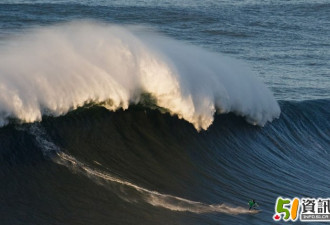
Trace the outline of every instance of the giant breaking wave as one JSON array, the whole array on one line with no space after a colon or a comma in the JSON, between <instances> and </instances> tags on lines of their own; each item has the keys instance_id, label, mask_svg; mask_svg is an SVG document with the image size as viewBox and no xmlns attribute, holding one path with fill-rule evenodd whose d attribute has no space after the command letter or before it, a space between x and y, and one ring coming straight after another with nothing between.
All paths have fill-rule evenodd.
<instances>
[{"instance_id":1,"label":"giant breaking wave","mask_svg":"<svg viewBox=\"0 0 330 225\"><path fill-rule=\"evenodd\" d=\"M108 25L97 22L76 21L64 24L32 29L13 38L4 41L0 48L0 125L6 125L11 117L26 122L40 121L43 115L61 115L86 104L101 104L112 111L120 108L127 109L130 104L135 104L141 101L141 96L146 93L154 99L156 105L181 118L193 124L196 129L206 129L212 124L215 113L233 112L246 118L248 122L261 126L279 116L280 112L279 106L272 94L253 74L247 67L240 62L151 32L147 32L142 28L131 28L113 25Z\"/></svg>"}]
</instances>

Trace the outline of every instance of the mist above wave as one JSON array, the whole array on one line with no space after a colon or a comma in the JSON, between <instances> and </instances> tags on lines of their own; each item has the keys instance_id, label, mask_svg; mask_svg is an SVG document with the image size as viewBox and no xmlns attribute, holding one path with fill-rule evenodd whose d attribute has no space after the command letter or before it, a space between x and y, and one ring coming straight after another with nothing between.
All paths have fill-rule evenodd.
<instances>
[{"instance_id":1,"label":"mist above wave","mask_svg":"<svg viewBox=\"0 0 330 225\"><path fill-rule=\"evenodd\" d=\"M0 48L0 121L1 125L7 124L9 118L13 117L26 122L32 122L41 120L43 115L61 115L88 103L102 104L111 111L121 108L126 109L131 105L139 102L143 94L147 93L152 96L158 106L166 109L171 113L193 124L196 129L206 129L212 124L215 111L223 113L232 112L243 116L251 123L261 125L279 116L280 109L272 94L253 74L247 67L240 62L200 48L146 31L142 28L131 28L94 22L80 21L33 29L23 33L17 38L5 41Z\"/></svg>"}]
</instances>

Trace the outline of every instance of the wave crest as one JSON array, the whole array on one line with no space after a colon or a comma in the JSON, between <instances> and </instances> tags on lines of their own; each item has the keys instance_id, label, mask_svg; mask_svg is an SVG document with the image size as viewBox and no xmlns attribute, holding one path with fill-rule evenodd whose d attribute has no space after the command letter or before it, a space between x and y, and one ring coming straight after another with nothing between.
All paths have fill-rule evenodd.
<instances>
[{"instance_id":1,"label":"wave crest","mask_svg":"<svg viewBox=\"0 0 330 225\"><path fill-rule=\"evenodd\" d=\"M93 22L82 21L34 29L21 36L10 41L5 41L6 44L0 47L0 121L2 125L6 124L11 116L26 122L40 121L43 115L61 115L88 103L104 104L109 110L115 110L119 108L127 109L129 105L138 103L146 92L154 99L157 105L182 118L193 124L196 129L207 129L212 123L215 112L234 112L245 117L251 123L262 125L279 116L280 112L279 106L272 94L253 74L248 68L238 61L177 41L166 38L154 33L146 32L141 28L127 28Z\"/></svg>"}]
</instances>

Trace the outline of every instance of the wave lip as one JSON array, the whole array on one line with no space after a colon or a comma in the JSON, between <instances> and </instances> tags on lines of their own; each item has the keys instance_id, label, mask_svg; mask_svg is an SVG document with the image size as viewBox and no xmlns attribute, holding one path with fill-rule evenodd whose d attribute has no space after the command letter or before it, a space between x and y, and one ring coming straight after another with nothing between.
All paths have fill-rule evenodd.
<instances>
[{"instance_id":1,"label":"wave lip","mask_svg":"<svg viewBox=\"0 0 330 225\"><path fill-rule=\"evenodd\" d=\"M164 37L154 33L146 32L141 28L128 28L94 22L78 21L64 24L34 29L21 36L10 41L5 41L6 45L0 47L0 88L1 92L0 101L0 121L2 125L8 123L8 118L13 117L26 122L40 121L43 115L61 115L88 103L101 104L112 111L120 108L127 109L130 104L139 102L144 93L151 95L157 105L182 118L193 124L196 129L207 129L212 123L216 112L224 113L229 111L243 116L251 123L261 125L278 117L281 109L272 94L253 74L247 67L240 62L181 42Z\"/></svg>"}]
</instances>

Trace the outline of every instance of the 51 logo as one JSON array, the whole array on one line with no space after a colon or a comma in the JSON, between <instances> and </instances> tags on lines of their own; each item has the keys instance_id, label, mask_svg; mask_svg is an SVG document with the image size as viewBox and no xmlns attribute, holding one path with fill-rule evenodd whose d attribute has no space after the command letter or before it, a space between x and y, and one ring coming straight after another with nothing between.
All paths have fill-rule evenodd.
<instances>
[{"instance_id":1,"label":"51 logo","mask_svg":"<svg viewBox=\"0 0 330 225\"><path fill-rule=\"evenodd\" d=\"M283 220L286 221L296 221L298 218L297 213L298 215L299 204L299 200L298 198L290 199L285 199L281 197L278 197L276 203L275 208L275 212L278 214L275 214L273 218L275 221L279 221L282 217L283 215Z\"/></svg>"},{"instance_id":2,"label":"51 logo","mask_svg":"<svg viewBox=\"0 0 330 225\"><path fill-rule=\"evenodd\" d=\"M330 198L300 198L302 199L296 198L290 199L286 198L278 197L276 202L275 209L275 214L272 218L276 221L280 221L282 218L285 222L290 221L295 221L299 218L302 222L330 222ZM300 214L298 215L299 210L300 210Z\"/></svg>"}]
</instances>

